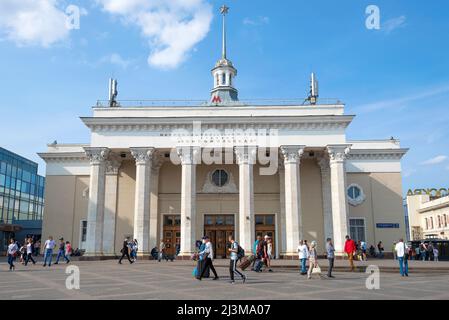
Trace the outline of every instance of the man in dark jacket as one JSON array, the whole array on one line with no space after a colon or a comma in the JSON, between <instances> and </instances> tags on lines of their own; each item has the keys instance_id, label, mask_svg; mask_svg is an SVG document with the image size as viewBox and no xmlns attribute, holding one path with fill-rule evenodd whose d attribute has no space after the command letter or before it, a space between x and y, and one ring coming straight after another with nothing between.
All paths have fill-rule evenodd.
<instances>
[{"instance_id":1,"label":"man in dark jacket","mask_svg":"<svg viewBox=\"0 0 449 320\"><path fill-rule=\"evenodd\" d=\"M129 238L126 238L123 243L123 248L121 250L122 255L118 262L120 264L122 264L122 260L126 255L126 257L131 265L134 262L130 259L129 250Z\"/></svg>"}]
</instances>

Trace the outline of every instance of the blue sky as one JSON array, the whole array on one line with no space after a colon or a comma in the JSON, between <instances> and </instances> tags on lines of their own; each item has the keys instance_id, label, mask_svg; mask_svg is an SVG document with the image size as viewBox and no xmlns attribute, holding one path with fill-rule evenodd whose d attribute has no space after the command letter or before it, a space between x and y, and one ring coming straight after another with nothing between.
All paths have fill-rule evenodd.
<instances>
[{"instance_id":1,"label":"blue sky","mask_svg":"<svg viewBox=\"0 0 449 320\"><path fill-rule=\"evenodd\" d=\"M310 1L226 0L231 12L228 18L228 55L239 71L236 83L241 98L302 98L307 96L309 72L316 71L320 84L320 97L338 98L346 104L346 113L357 115L348 130L348 139L372 139L399 138L403 147L411 148L402 161L404 192L410 188L449 187L449 40L449 2L440 0L426 2L401 0L391 1ZM45 172L45 165L35 153L46 150L46 144L56 140L61 143L89 142L89 130L79 121L79 116L88 116L97 99L107 99L107 80L111 75L119 80L119 99L207 99L212 85L210 70L220 55L220 19L217 13L222 1L196 0L175 0L163 3L157 0L72 0L0 0L0 82L1 146L39 162L41 175ZM61 29L61 15L70 4L81 8L80 29ZM365 8L372 3L380 8L380 30L367 30ZM161 18L174 22L193 22L189 25L179 24L179 29L165 30ZM20 20L24 13L34 12L29 20Z\"/></svg>"}]
</instances>

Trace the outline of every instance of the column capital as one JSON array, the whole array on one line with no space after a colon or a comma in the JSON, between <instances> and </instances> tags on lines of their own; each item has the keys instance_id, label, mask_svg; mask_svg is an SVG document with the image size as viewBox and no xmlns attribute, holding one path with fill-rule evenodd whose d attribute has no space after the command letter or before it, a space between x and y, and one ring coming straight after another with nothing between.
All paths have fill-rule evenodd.
<instances>
[{"instance_id":1,"label":"column capital","mask_svg":"<svg viewBox=\"0 0 449 320\"><path fill-rule=\"evenodd\" d=\"M304 152L305 146L303 145L287 145L285 146L281 146L280 149L282 155L284 159L284 164L291 163L299 163L300 159L302 156Z\"/></svg>"},{"instance_id":2,"label":"column capital","mask_svg":"<svg viewBox=\"0 0 449 320\"><path fill-rule=\"evenodd\" d=\"M161 167L165 161L163 155L156 151L153 155L152 162L152 169L154 172L158 172Z\"/></svg>"},{"instance_id":3,"label":"column capital","mask_svg":"<svg viewBox=\"0 0 449 320\"><path fill-rule=\"evenodd\" d=\"M122 163L121 159L115 154L112 154L106 162L106 174L114 175L118 174L118 170L119 170Z\"/></svg>"},{"instance_id":4,"label":"column capital","mask_svg":"<svg viewBox=\"0 0 449 320\"><path fill-rule=\"evenodd\" d=\"M107 159L110 152L110 149L103 147L84 147L84 152L85 150L86 155L90 161L91 165L99 165L104 163Z\"/></svg>"},{"instance_id":5,"label":"column capital","mask_svg":"<svg viewBox=\"0 0 449 320\"><path fill-rule=\"evenodd\" d=\"M323 155L324 156L319 156L317 159L317 163L320 168L322 174L328 174L330 170L330 167L329 158Z\"/></svg>"},{"instance_id":6,"label":"column capital","mask_svg":"<svg viewBox=\"0 0 449 320\"><path fill-rule=\"evenodd\" d=\"M351 144L339 144L337 145L327 145L327 147L326 148L331 162L341 162L345 161L350 150Z\"/></svg>"},{"instance_id":7,"label":"column capital","mask_svg":"<svg viewBox=\"0 0 449 320\"><path fill-rule=\"evenodd\" d=\"M200 147L192 146L184 146L182 147L178 147L177 146L176 151L181 161L181 165L186 165L197 164L198 160L198 156L200 153Z\"/></svg>"},{"instance_id":8,"label":"column capital","mask_svg":"<svg viewBox=\"0 0 449 320\"><path fill-rule=\"evenodd\" d=\"M134 148L130 148L131 154L135 159L136 161L136 165L147 165L149 164L154 152L155 148L151 147L136 147Z\"/></svg>"},{"instance_id":9,"label":"column capital","mask_svg":"<svg viewBox=\"0 0 449 320\"><path fill-rule=\"evenodd\" d=\"M236 156L236 160L238 164L254 164L256 159L257 151L257 147L255 146L235 146L234 148L234 152Z\"/></svg>"}]
</instances>

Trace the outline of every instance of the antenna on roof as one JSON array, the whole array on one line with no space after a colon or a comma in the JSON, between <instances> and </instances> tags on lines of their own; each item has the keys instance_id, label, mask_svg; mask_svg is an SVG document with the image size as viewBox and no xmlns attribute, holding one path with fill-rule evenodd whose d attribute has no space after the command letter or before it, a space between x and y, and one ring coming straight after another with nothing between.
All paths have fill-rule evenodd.
<instances>
[{"instance_id":1,"label":"antenna on roof","mask_svg":"<svg viewBox=\"0 0 449 320\"><path fill-rule=\"evenodd\" d=\"M308 97L306 100L310 102L310 104L314 105L317 103L317 99L319 95L318 90L318 82L316 78L314 73L311 73L310 86L310 92Z\"/></svg>"},{"instance_id":2,"label":"antenna on roof","mask_svg":"<svg viewBox=\"0 0 449 320\"><path fill-rule=\"evenodd\" d=\"M117 106L117 102L116 99L118 94L117 87L117 80L115 79L110 78L109 81L109 97L108 95L109 105L111 107L115 107Z\"/></svg>"}]
</instances>

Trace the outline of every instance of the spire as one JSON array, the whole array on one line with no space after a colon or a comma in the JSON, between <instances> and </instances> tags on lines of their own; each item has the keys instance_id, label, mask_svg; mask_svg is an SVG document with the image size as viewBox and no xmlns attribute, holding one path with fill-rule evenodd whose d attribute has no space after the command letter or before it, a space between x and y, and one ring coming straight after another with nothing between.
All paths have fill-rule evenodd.
<instances>
[{"instance_id":1,"label":"spire","mask_svg":"<svg viewBox=\"0 0 449 320\"><path fill-rule=\"evenodd\" d=\"M222 20L223 20L222 25L222 59L226 59L226 16L228 13L229 9L230 8L225 5L223 5L220 9L220 11L223 17Z\"/></svg>"},{"instance_id":2,"label":"spire","mask_svg":"<svg viewBox=\"0 0 449 320\"><path fill-rule=\"evenodd\" d=\"M233 66L232 62L227 57L227 50L226 27L226 17L230 8L224 5L219 9L222 16L222 55L220 60L216 64L212 71L214 82L214 86L211 92L211 96L210 105L230 105L241 104L238 100L238 91L233 86L233 79L237 74L237 70Z\"/></svg>"}]
</instances>

